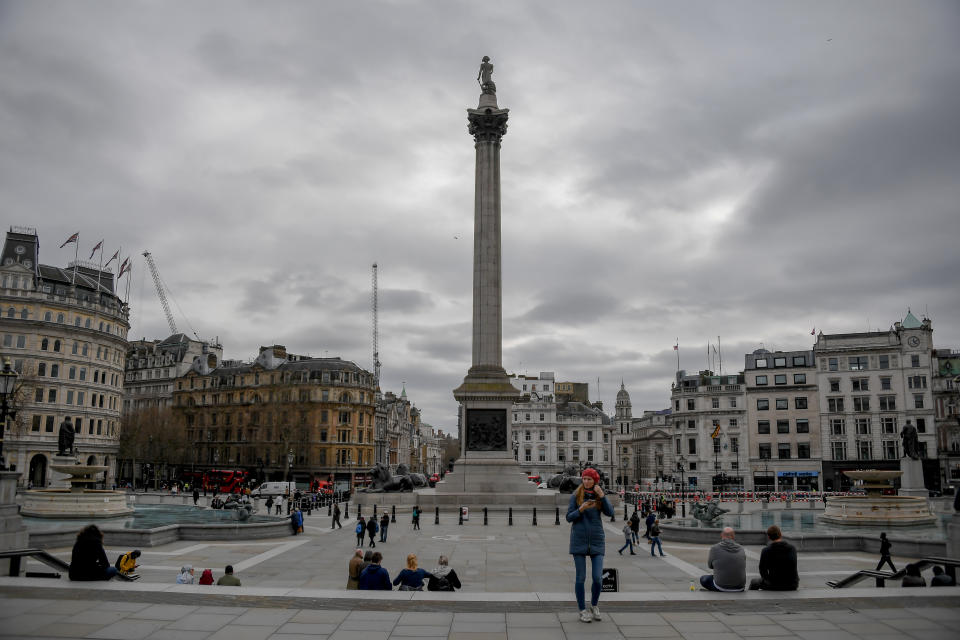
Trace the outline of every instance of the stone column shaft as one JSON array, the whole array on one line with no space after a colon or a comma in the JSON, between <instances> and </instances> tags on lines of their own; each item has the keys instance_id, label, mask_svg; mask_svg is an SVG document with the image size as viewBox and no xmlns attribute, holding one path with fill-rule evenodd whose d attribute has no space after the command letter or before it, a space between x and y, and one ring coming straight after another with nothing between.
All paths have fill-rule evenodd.
<instances>
[{"instance_id":1,"label":"stone column shaft","mask_svg":"<svg viewBox=\"0 0 960 640\"><path fill-rule=\"evenodd\" d=\"M481 140L476 143L476 161L474 255L473 346L472 366L501 367L502 319L501 221L500 198L500 142L492 140Z\"/></svg>"}]
</instances>

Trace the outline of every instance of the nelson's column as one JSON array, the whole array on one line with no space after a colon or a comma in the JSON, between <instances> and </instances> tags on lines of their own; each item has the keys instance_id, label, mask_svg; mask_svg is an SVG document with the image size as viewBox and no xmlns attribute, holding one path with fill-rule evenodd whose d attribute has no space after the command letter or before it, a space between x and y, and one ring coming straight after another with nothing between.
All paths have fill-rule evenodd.
<instances>
[{"instance_id":1,"label":"nelson's column","mask_svg":"<svg viewBox=\"0 0 960 640\"><path fill-rule=\"evenodd\" d=\"M507 130L508 110L499 108L496 97L496 87L492 79L493 66L485 55L477 78L482 90L477 109L468 109L469 133L474 137L476 153L475 179L472 364L463 382L453 393L461 405L461 456L455 464L455 473L446 476L446 482L437 485L437 493L461 493L536 494L536 487L527 481L514 457L509 435L510 416L513 404L520 394L511 384L501 363L502 337L500 161L500 143Z\"/></svg>"}]
</instances>

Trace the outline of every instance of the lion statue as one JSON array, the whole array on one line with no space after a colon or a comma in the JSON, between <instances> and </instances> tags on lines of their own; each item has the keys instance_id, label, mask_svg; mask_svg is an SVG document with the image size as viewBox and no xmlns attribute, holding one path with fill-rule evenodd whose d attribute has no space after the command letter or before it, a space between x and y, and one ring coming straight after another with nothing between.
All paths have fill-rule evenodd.
<instances>
[{"instance_id":1,"label":"lion statue","mask_svg":"<svg viewBox=\"0 0 960 640\"><path fill-rule=\"evenodd\" d=\"M398 474L395 478L387 466L378 462L374 466L370 471L370 475L372 479L368 486L360 491L371 493L412 491L414 486L407 469L406 465L398 465L397 470Z\"/></svg>"},{"instance_id":2,"label":"lion statue","mask_svg":"<svg viewBox=\"0 0 960 640\"><path fill-rule=\"evenodd\" d=\"M696 519L705 523L709 523L717 520L720 516L730 511L719 506L719 501L715 500L705 504L694 504L691 510L691 515Z\"/></svg>"}]
</instances>

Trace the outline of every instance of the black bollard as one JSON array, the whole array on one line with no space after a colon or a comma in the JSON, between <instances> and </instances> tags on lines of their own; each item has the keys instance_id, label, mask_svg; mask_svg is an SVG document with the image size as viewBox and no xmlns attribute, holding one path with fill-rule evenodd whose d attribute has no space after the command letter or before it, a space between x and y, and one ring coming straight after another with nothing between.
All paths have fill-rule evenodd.
<instances>
[{"instance_id":1,"label":"black bollard","mask_svg":"<svg viewBox=\"0 0 960 640\"><path fill-rule=\"evenodd\" d=\"M439 507L435 507L435 520L434 524L439 526Z\"/></svg>"},{"instance_id":2,"label":"black bollard","mask_svg":"<svg viewBox=\"0 0 960 640\"><path fill-rule=\"evenodd\" d=\"M344 517L345 519L349 519L350 515L349 514L349 502L345 502L344 513Z\"/></svg>"},{"instance_id":3,"label":"black bollard","mask_svg":"<svg viewBox=\"0 0 960 640\"><path fill-rule=\"evenodd\" d=\"M511 526L513 525L513 519L512 508L511 506L508 510L508 525Z\"/></svg>"},{"instance_id":4,"label":"black bollard","mask_svg":"<svg viewBox=\"0 0 960 640\"><path fill-rule=\"evenodd\" d=\"M535 507L533 509L533 517L532 522L533 526L537 526L537 511Z\"/></svg>"},{"instance_id":5,"label":"black bollard","mask_svg":"<svg viewBox=\"0 0 960 640\"><path fill-rule=\"evenodd\" d=\"M377 519L376 518L377 514L377 506L375 503L373 506L373 518Z\"/></svg>"},{"instance_id":6,"label":"black bollard","mask_svg":"<svg viewBox=\"0 0 960 640\"><path fill-rule=\"evenodd\" d=\"M462 526L463 524L463 509L461 505L460 507L458 507L459 512L459 516L458 525Z\"/></svg>"},{"instance_id":7,"label":"black bollard","mask_svg":"<svg viewBox=\"0 0 960 640\"><path fill-rule=\"evenodd\" d=\"M328 503L328 516L332 516L332 503Z\"/></svg>"},{"instance_id":8,"label":"black bollard","mask_svg":"<svg viewBox=\"0 0 960 640\"><path fill-rule=\"evenodd\" d=\"M391 524L395 524L396 522L396 508L394 504L391 508Z\"/></svg>"},{"instance_id":9,"label":"black bollard","mask_svg":"<svg viewBox=\"0 0 960 640\"><path fill-rule=\"evenodd\" d=\"M485 527L486 526L488 525L488 512L487 507L484 507L483 511L484 517L483 523Z\"/></svg>"},{"instance_id":10,"label":"black bollard","mask_svg":"<svg viewBox=\"0 0 960 640\"><path fill-rule=\"evenodd\" d=\"M360 520L359 519L361 516L361 506L362 505L358 504L356 506L356 519Z\"/></svg>"},{"instance_id":11,"label":"black bollard","mask_svg":"<svg viewBox=\"0 0 960 640\"><path fill-rule=\"evenodd\" d=\"M558 507L557 506L556 511L555 525L560 525L560 508Z\"/></svg>"},{"instance_id":12,"label":"black bollard","mask_svg":"<svg viewBox=\"0 0 960 640\"><path fill-rule=\"evenodd\" d=\"M624 521L628 521L627 506L625 501L623 505L624 515Z\"/></svg>"}]
</instances>

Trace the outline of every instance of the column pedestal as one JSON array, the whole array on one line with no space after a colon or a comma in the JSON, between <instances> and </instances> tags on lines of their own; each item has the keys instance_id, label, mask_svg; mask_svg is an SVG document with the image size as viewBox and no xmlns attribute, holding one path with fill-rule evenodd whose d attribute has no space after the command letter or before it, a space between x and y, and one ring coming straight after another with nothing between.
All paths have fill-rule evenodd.
<instances>
[{"instance_id":1,"label":"column pedestal","mask_svg":"<svg viewBox=\"0 0 960 640\"><path fill-rule=\"evenodd\" d=\"M20 515L16 501L16 493L17 481L20 475L18 472L0 471L0 551L28 548L29 544L29 538L27 530ZM0 560L0 575L9 575L9 560ZM22 563L23 568L26 563Z\"/></svg>"},{"instance_id":2,"label":"column pedestal","mask_svg":"<svg viewBox=\"0 0 960 640\"><path fill-rule=\"evenodd\" d=\"M907 496L913 496L927 498L929 497L929 493L924 484L922 461L906 457L901 459L900 463L900 467L904 474L900 477L901 485L897 494Z\"/></svg>"}]
</instances>

